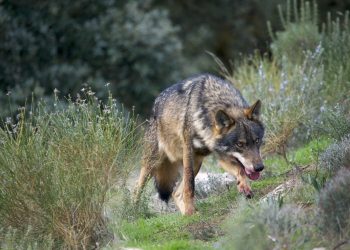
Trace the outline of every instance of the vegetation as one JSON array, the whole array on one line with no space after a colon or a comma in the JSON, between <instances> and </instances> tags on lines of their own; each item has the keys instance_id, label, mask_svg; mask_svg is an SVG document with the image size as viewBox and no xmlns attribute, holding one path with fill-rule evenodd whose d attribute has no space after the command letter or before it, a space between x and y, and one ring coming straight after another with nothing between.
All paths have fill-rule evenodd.
<instances>
[{"instance_id":1,"label":"vegetation","mask_svg":"<svg viewBox=\"0 0 350 250\"><path fill-rule=\"evenodd\" d=\"M227 65L242 58L242 54L252 53L256 48L263 53L270 51L268 44L269 36L266 21L270 20L272 28L292 30L292 18L285 18L285 22L281 24L278 20L277 4L282 4L281 10L287 7L286 0L259 1L253 0L238 1L218 0L214 2L198 2L194 0L181 1L101 0L97 2L78 0L73 3L67 0L54 1L15 0L0 2L0 106L0 118L14 114L18 106L22 106L31 99L32 95L52 101L51 93L56 89L63 95L75 96L82 87L92 86L100 98L106 95L104 85L110 82L110 89L115 97L130 110L134 107L144 117L149 113L152 102L162 89L180 79L199 72L213 72L215 64L206 51L214 53ZM321 30L316 26L317 20L312 20L310 28L305 27L309 16L305 13L305 20L299 15L296 31L276 35L280 41L274 39L274 43L282 53L288 50L294 55L303 54L296 39L302 40L304 48L313 51ZM329 47L342 58L345 67L339 68L330 61L326 63L340 72L349 70L348 60L341 56L350 52L348 47L338 47L337 43L349 42L347 35L338 40L338 23L334 25L326 26L326 30L334 35L328 38L324 46ZM317 0L320 6L317 12L320 20L326 20L326 12L331 11L333 16L339 16L339 12L350 8L348 1ZM290 46L285 46L284 42L289 42ZM328 77L337 78L337 74ZM10 103L13 108L9 109Z\"/></svg>"},{"instance_id":2,"label":"vegetation","mask_svg":"<svg viewBox=\"0 0 350 250\"><path fill-rule=\"evenodd\" d=\"M171 20L176 14L168 14L165 5L156 1L152 2L127 1L118 3L107 1L92 4L91 8L82 8L82 2L72 5L68 15L64 10L69 2L42 4L34 0L28 13L21 17L15 15L15 11L27 5L17 1L0 5L1 19L7 37L14 28L13 39L1 44L3 57L7 47L18 46L18 50L12 50L6 57L11 58L6 69L4 61L0 68L3 72L2 91L9 90L11 77L21 76L28 84L18 84L9 98L16 101L16 95L30 89L48 94L42 86L47 82L57 89L52 97L30 102L24 108L3 110L4 114L15 114L4 119L0 131L0 249L79 249L133 247L149 249L310 249L321 247L328 249L347 249L350 245L349 196L350 102L350 67L349 60L350 36L348 11L336 18L329 17L323 25L318 19L322 14L317 5L305 2L289 1L278 9L283 29L276 31L270 24L271 56L256 54L236 60L232 72L225 67L225 59L214 57L222 74L242 91L243 96L251 103L260 98L263 103L263 117L266 128L266 139L263 151L266 168L263 172L261 180L252 183L254 198L246 201L233 187L204 199L196 199L198 211L191 218L172 212L155 213L151 208L154 191L152 185L148 185L137 207L131 200L131 191L141 148L142 124L133 113L123 109L120 101L127 101L128 107L133 106L137 91L148 93L137 105L144 104L164 86L157 84L165 79L174 79L181 75L181 70L173 70L186 59L181 57L182 45L177 29ZM34 63L21 74L13 74L18 65L19 55ZM118 90L126 99L113 99L108 88L101 89L110 76L117 80L109 85L112 91ZM37 32L44 37L47 51L41 51ZM211 171L216 162L215 157L206 162L205 170ZM92 83L93 89L75 84L83 79ZM79 93L62 101L58 96L65 96L72 91ZM61 24L60 34L55 28L45 27L49 24ZM196 33L184 36L185 41L195 40ZM36 18L31 29L28 28L28 18ZM68 84L66 89L59 89L61 82ZM62 39L67 31L71 35L68 40ZM94 21L87 18L91 13L96 14ZM131 85L141 79L145 85ZM85 57L87 49L93 51L89 57ZM78 42L86 39L86 48ZM98 62L108 60L103 68ZM50 38L63 43L50 43ZM25 43L32 49L23 50ZM71 25L65 30L67 19ZM158 62L163 67L153 67ZM64 57L70 57L68 65ZM81 27L90 27L88 32ZM99 98L107 93L108 98ZM63 74L49 74L53 71ZM72 77L66 72L73 72Z\"/></svg>"},{"instance_id":3,"label":"vegetation","mask_svg":"<svg viewBox=\"0 0 350 250\"><path fill-rule=\"evenodd\" d=\"M340 239L348 237L350 230L350 221L349 217L350 207L350 197L348 189L350 182L350 170L345 168L338 171L336 175L332 180L328 182L321 194L320 192L318 203L320 210L319 214L321 219L322 229L328 233L331 233L335 238Z\"/></svg>"},{"instance_id":4,"label":"vegetation","mask_svg":"<svg viewBox=\"0 0 350 250\"><path fill-rule=\"evenodd\" d=\"M87 99L79 99L75 102L69 102L68 106L60 107L61 102L57 100L52 111L47 111L45 103L39 103L38 107L28 112L23 109L18 116L18 121L12 122L8 121L6 127L0 129L0 169L1 175L0 212L2 233L7 236L0 236L1 248L35 247L44 248L48 244L56 248L85 248L92 245L101 244L108 234L105 219L103 212L108 192L111 186L122 187L138 154L138 146L139 134L133 115L118 110L115 102L112 98L104 105L87 93ZM19 235L24 235L27 241L23 247L5 239L9 235L13 234L15 239Z\"/></svg>"},{"instance_id":5,"label":"vegetation","mask_svg":"<svg viewBox=\"0 0 350 250\"><path fill-rule=\"evenodd\" d=\"M11 101L15 104L23 105L33 92L37 98L42 97L49 97L55 88L59 90L63 96L70 94L75 96L79 90L87 85L92 86L101 98L106 94L104 86L107 82L111 82L110 89L117 94L119 100L127 105L130 109L137 104L137 111L144 112L149 109L150 102L159 90L181 76L181 52L182 44L177 35L178 31L169 18L166 10L159 8L149 9L143 1L114 1L104 0L96 2L78 1L73 4L68 0L40 2L34 1L21 1L1 2L0 7L1 16L0 21L1 30L0 43L0 86L3 91L1 97L2 101L1 106L8 104L6 93L11 92ZM153 65L162 65L157 67Z\"/></svg>"}]
</instances>

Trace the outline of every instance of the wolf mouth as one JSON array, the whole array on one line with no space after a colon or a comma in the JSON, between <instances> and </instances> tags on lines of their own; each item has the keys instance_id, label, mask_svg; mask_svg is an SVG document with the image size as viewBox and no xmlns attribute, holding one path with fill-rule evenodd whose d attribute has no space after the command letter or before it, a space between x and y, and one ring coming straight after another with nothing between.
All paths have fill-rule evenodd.
<instances>
[{"instance_id":1,"label":"wolf mouth","mask_svg":"<svg viewBox=\"0 0 350 250\"><path fill-rule=\"evenodd\" d=\"M260 173L258 172L252 171L246 168L238 158L234 157L233 157L236 162L238 162L238 163L248 177L249 179L254 180L258 180L260 177Z\"/></svg>"}]
</instances>

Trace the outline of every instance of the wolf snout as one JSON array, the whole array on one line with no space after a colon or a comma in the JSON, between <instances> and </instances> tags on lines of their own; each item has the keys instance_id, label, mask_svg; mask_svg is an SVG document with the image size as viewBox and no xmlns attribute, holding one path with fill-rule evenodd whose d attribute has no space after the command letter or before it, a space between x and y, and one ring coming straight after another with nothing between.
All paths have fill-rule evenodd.
<instances>
[{"instance_id":1,"label":"wolf snout","mask_svg":"<svg viewBox=\"0 0 350 250\"><path fill-rule=\"evenodd\" d=\"M264 165L261 163L257 163L259 164L254 165L254 169L256 172L260 172L264 169Z\"/></svg>"}]
</instances>

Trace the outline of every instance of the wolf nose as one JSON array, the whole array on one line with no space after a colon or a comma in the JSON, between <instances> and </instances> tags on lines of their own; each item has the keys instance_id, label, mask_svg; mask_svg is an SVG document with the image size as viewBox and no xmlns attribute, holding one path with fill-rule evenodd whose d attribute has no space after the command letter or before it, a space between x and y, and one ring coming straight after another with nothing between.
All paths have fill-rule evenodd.
<instances>
[{"instance_id":1,"label":"wolf nose","mask_svg":"<svg viewBox=\"0 0 350 250\"><path fill-rule=\"evenodd\" d=\"M258 163L260 164L256 164L254 167L254 170L258 172L262 171L264 169L264 165L262 163Z\"/></svg>"}]
</instances>

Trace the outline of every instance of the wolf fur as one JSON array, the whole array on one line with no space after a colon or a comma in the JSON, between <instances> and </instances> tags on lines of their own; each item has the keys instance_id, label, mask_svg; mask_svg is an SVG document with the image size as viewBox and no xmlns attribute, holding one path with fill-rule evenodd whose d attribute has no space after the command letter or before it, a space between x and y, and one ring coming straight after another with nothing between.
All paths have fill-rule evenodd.
<instances>
[{"instance_id":1,"label":"wolf fur","mask_svg":"<svg viewBox=\"0 0 350 250\"><path fill-rule=\"evenodd\" d=\"M183 214L189 215L194 213L194 179L200 168L204 157L213 152L218 155L220 164L223 169L237 178L238 189L248 197L252 195L247 176L254 180L259 178L259 172L264 168L259 150L264 134L264 128L262 123L259 119L261 103L259 100L250 107L241 94L231 83L220 78L209 74L204 74L190 78L171 86L165 90L156 98L145 135L141 172L135 192L135 200L139 199L142 189L149 178L153 175L160 198L166 201L172 196L177 206ZM180 174L182 169L182 182L173 190Z\"/></svg>"}]
</instances>

